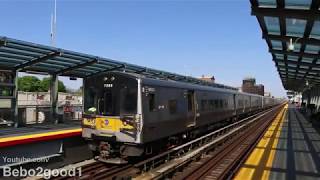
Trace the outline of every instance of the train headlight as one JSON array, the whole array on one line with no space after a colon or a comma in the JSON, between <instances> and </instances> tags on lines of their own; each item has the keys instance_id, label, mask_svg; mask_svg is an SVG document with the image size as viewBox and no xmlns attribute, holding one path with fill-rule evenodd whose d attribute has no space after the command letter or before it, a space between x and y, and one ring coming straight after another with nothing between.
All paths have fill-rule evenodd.
<instances>
[{"instance_id":1,"label":"train headlight","mask_svg":"<svg viewBox=\"0 0 320 180\"><path fill-rule=\"evenodd\" d=\"M128 125L127 121L123 121L123 125L126 126Z\"/></svg>"}]
</instances>

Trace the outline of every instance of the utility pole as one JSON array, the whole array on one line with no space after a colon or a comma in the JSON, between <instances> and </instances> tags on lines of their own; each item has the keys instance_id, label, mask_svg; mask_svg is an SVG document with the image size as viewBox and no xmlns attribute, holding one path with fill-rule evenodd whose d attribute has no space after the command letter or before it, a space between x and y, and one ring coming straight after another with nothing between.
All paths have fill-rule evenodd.
<instances>
[{"instance_id":1,"label":"utility pole","mask_svg":"<svg viewBox=\"0 0 320 180\"><path fill-rule=\"evenodd\" d=\"M56 34L56 0L54 0L54 11L52 15L51 13L51 30L50 34L51 40L51 45L54 46L55 46Z\"/></svg>"},{"instance_id":2,"label":"utility pole","mask_svg":"<svg viewBox=\"0 0 320 180\"><path fill-rule=\"evenodd\" d=\"M58 116L58 75L56 74L51 74L50 92L51 110L51 122L52 122L57 125L59 117ZM56 0L54 0L54 11L52 15L51 16L51 44L53 47L57 44L55 44L56 36L56 8L57 10L56 4Z\"/></svg>"}]
</instances>

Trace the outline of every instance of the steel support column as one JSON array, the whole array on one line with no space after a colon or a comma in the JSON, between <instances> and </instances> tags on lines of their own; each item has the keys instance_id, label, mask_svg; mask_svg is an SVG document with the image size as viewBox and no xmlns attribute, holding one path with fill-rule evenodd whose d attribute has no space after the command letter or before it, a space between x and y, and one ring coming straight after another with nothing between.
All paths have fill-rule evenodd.
<instances>
[{"instance_id":1,"label":"steel support column","mask_svg":"<svg viewBox=\"0 0 320 180\"><path fill-rule=\"evenodd\" d=\"M58 76L56 74L52 74L54 75L51 75L50 89L50 93L51 109L51 122L54 122L56 125L58 122L58 90Z\"/></svg>"},{"instance_id":2,"label":"steel support column","mask_svg":"<svg viewBox=\"0 0 320 180\"><path fill-rule=\"evenodd\" d=\"M86 112L85 111L84 102L85 102L86 94L85 95L86 91L85 93L86 86L85 79L87 78L83 78L82 81L83 82L82 85L82 113Z\"/></svg>"},{"instance_id":3,"label":"steel support column","mask_svg":"<svg viewBox=\"0 0 320 180\"><path fill-rule=\"evenodd\" d=\"M13 91L12 93L13 97L11 101L12 116L14 121L14 126L17 127L18 127L23 124L21 124L21 120L19 120L18 113L18 71L14 71L13 73L14 75L13 79L14 83L15 87L14 85Z\"/></svg>"}]
</instances>

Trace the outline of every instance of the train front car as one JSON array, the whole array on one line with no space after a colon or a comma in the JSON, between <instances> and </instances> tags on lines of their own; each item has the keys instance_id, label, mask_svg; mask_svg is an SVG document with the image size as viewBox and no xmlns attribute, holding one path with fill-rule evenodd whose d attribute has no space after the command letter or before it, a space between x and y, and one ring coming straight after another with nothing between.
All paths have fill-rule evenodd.
<instances>
[{"instance_id":1,"label":"train front car","mask_svg":"<svg viewBox=\"0 0 320 180\"><path fill-rule=\"evenodd\" d=\"M134 76L121 73L108 73L106 74L87 78L84 83L85 88L84 97L84 104L85 112L83 116L82 125L83 128L82 135L88 142L90 148L95 156L101 161L109 163L120 164L127 163L126 158L128 156L139 156L144 152L138 147L141 142L140 136L142 127L141 102L140 91L140 80Z\"/></svg>"}]
</instances>

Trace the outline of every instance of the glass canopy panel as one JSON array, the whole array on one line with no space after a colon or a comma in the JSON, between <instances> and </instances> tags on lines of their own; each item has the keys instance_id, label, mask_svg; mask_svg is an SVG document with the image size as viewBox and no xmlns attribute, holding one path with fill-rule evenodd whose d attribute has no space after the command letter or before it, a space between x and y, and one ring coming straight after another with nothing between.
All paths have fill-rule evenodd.
<instances>
[{"instance_id":1,"label":"glass canopy panel","mask_svg":"<svg viewBox=\"0 0 320 180\"><path fill-rule=\"evenodd\" d=\"M312 45L306 45L306 47L305 52L314 54L318 54L319 50L320 50L320 46Z\"/></svg>"},{"instance_id":2,"label":"glass canopy panel","mask_svg":"<svg viewBox=\"0 0 320 180\"><path fill-rule=\"evenodd\" d=\"M312 67L312 70L315 70L320 71L320 68L316 67Z\"/></svg>"},{"instance_id":3,"label":"glass canopy panel","mask_svg":"<svg viewBox=\"0 0 320 180\"><path fill-rule=\"evenodd\" d=\"M316 64L320 64L320 60L318 59L316 63Z\"/></svg>"},{"instance_id":4,"label":"glass canopy panel","mask_svg":"<svg viewBox=\"0 0 320 180\"><path fill-rule=\"evenodd\" d=\"M284 59L284 55L282 54L275 53L274 55L275 55L277 59L279 59L283 60Z\"/></svg>"},{"instance_id":5,"label":"glass canopy panel","mask_svg":"<svg viewBox=\"0 0 320 180\"><path fill-rule=\"evenodd\" d=\"M307 69L309 69L309 66L306 66L300 65L300 68Z\"/></svg>"},{"instance_id":6,"label":"glass canopy panel","mask_svg":"<svg viewBox=\"0 0 320 180\"><path fill-rule=\"evenodd\" d=\"M288 64L289 67L293 67L296 68L298 66L295 64Z\"/></svg>"},{"instance_id":7,"label":"glass canopy panel","mask_svg":"<svg viewBox=\"0 0 320 180\"><path fill-rule=\"evenodd\" d=\"M296 43L294 46L294 52L300 52L301 48L301 43ZM288 48L288 43L287 46Z\"/></svg>"},{"instance_id":8,"label":"glass canopy panel","mask_svg":"<svg viewBox=\"0 0 320 180\"><path fill-rule=\"evenodd\" d=\"M320 39L320 21L314 21L314 26L313 24L312 30L310 34L310 38L313 38Z\"/></svg>"},{"instance_id":9,"label":"glass canopy panel","mask_svg":"<svg viewBox=\"0 0 320 180\"><path fill-rule=\"evenodd\" d=\"M303 36L305 29L306 24L306 20L291 18L286 18L286 28L287 32L285 33L289 36L292 36L303 37Z\"/></svg>"},{"instance_id":10,"label":"glass canopy panel","mask_svg":"<svg viewBox=\"0 0 320 180\"><path fill-rule=\"evenodd\" d=\"M313 62L313 58L306 57L302 57L302 62L311 63Z\"/></svg>"},{"instance_id":11,"label":"glass canopy panel","mask_svg":"<svg viewBox=\"0 0 320 180\"><path fill-rule=\"evenodd\" d=\"M276 0L258 0L259 6L259 7L263 7L276 8L277 5Z\"/></svg>"},{"instance_id":12,"label":"glass canopy panel","mask_svg":"<svg viewBox=\"0 0 320 180\"><path fill-rule=\"evenodd\" d=\"M297 61L298 60L298 56L295 56L289 55L288 54L287 59L293 61Z\"/></svg>"},{"instance_id":13,"label":"glass canopy panel","mask_svg":"<svg viewBox=\"0 0 320 180\"><path fill-rule=\"evenodd\" d=\"M307 72L304 70L299 70L298 72L302 74L305 74Z\"/></svg>"},{"instance_id":14,"label":"glass canopy panel","mask_svg":"<svg viewBox=\"0 0 320 180\"><path fill-rule=\"evenodd\" d=\"M292 9L310 9L311 4L312 0L285 0L285 8Z\"/></svg>"},{"instance_id":15,"label":"glass canopy panel","mask_svg":"<svg viewBox=\"0 0 320 180\"><path fill-rule=\"evenodd\" d=\"M278 50L282 50L282 42L277 40L271 40L272 48L273 49Z\"/></svg>"},{"instance_id":16,"label":"glass canopy panel","mask_svg":"<svg viewBox=\"0 0 320 180\"><path fill-rule=\"evenodd\" d=\"M268 34L280 35L280 31L279 18L276 17L264 16L264 20L267 28Z\"/></svg>"},{"instance_id":17,"label":"glass canopy panel","mask_svg":"<svg viewBox=\"0 0 320 180\"><path fill-rule=\"evenodd\" d=\"M282 62L278 62L278 65L284 66L285 64Z\"/></svg>"},{"instance_id":18,"label":"glass canopy panel","mask_svg":"<svg viewBox=\"0 0 320 180\"><path fill-rule=\"evenodd\" d=\"M296 72L296 70L294 69L288 69L289 72Z\"/></svg>"},{"instance_id":19,"label":"glass canopy panel","mask_svg":"<svg viewBox=\"0 0 320 180\"><path fill-rule=\"evenodd\" d=\"M285 71L285 68L278 68L282 71Z\"/></svg>"}]
</instances>

